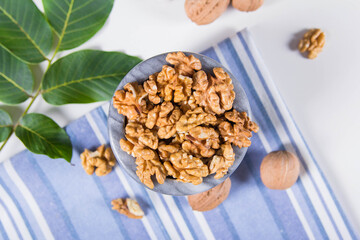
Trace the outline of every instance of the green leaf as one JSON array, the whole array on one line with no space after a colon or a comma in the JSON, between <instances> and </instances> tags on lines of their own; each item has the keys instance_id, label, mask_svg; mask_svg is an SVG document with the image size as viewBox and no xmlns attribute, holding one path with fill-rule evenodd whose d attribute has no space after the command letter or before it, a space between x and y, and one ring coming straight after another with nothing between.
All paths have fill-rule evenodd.
<instances>
[{"instance_id":1,"label":"green leaf","mask_svg":"<svg viewBox=\"0 0 360 240\"><path fill-rule=\"evenodd\" d=\"M52 45L52 34L50 26L47 22L42 14L31 0L0 0L0 44L18 57L29 63L38 63L46 59L46 55L50 52Z\"/></svg>"},{"instance_id":2,"label":"green leaf","mask_svg":"<svg viewBox=\"0 0 360 240\"><path fill-rule=\"evenodd\" d=\"M0 110L0 142L4 141L11 133L12 129L12 121L8 113L5 111L1 109Z\"/></svg>"},{"instance_id":3,"label":"green leaf","mask_svg":"<svg viewBox=\"0 0 360 240\"><path fill-rule=\"evenodd\" d=\"M114 0L43 0L44 9L47 17L59 38L60 46L59 50L65 50L74 48L89 40L103 26L111 11Z\"/></svg>"},{"instance_id":4,"label":"green leaf","mask_svg":"<svg viewBox=\"0 0 360 240\"><path fill-rule=\"evenodd\" d=\"M22 102L29 98L32 92L34 82L32 73L29 67L0 46L0 101L9 104L17 104Z\"/></svg>"},{"instance_id":5,"label":"green leaf","mask_svg":"<svg viewBox=\"0 0 360 240\"><path fill-rule=\"evenodd\" d=\"M122 79L141 59L118 52L106 52L94 50L83 50L69 55L60 59L51 66L44 76L42 88L43 92L43 97L48 103L58 105L72 103L89 103L99 101L109 100L112 96L117 86Z\"/></svg>"},{"instance_id":6,"label":"green leaf","mask_svg":"<svg viewBox=\"0 0 360 240\"><path fill-rule=\"evenodd\" d=\"M69 162L71 161L72 153L72 145L68 135L67 134L64 129L60 128L53 120L46 116L41 114L35 113L31 113L25 115L21 120L15 131L16 136L18 137L31 152L38 154L44 154L51 158L63 158Z\"/></svg>"}]
</instances>

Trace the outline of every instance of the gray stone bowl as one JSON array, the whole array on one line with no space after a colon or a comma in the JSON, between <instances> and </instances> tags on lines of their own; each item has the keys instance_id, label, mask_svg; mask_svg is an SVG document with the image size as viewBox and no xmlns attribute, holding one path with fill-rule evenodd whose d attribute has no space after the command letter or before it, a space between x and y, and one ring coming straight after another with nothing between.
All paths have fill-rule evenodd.
<instances>
[{"instance_id":1,"label":"gray stone bowl","mask_svg":"<svg viewBox=\"0 0 360 240\"><path fill-rule=\"evenodd\" d=\"M164 184L158 184L154 176L153 175L154 188L151 190L164 194L181 196L182 195L191 195L203 192L208 190L223 182L227 178L236 170L246 154L247 148L240 149L234 145L235 159L234 163L229 169L228 173L222 178L218 180L213 178L214 174L208 176L203 179L203 183L196 185L176 181L175 179L167 178ZM109 109L108 128L110 143L117 161L118 161L123 169L136 181L146 187L139 179L136 174L136 169L135 158L129 155L121 149L119 143L120 139L125 138L124 128L125 122L125 117L119 114L113 106L112 101ZM151 74L161 71L163 65L168 64L165 60L167 53L165 53L153 57L142 62L135 66L122 80L116 90L122 89L127 83L136 81L140 83L146 81ZM233 81L236 97L234 103L234 108L239 111L244 111L250 114L250 106L246 95L238 80L226 68L216 61L206 56L194 53L184 52L187 55L193 55L201 61L203 70L208 73L213 73L212 70L215 67L221 67L229 74Z\"/></svg>"}]
</instances>

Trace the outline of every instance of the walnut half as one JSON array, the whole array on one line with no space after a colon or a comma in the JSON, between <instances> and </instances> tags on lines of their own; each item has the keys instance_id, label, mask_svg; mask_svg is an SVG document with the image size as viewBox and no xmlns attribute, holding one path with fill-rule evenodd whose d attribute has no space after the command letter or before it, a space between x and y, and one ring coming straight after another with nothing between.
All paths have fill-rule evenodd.
<instances>
[{"instance_id":1,"label":"walnut half","mask_svg":"<svg viewBox=\"0 0 360 240\"><path fill-rule=\"evenodd\" d=\"M306 51L308 51L308 57L309 59L313 59L317 57L317 55L321 52L323 47L325 43L325 34L319 29L312 29L305 33L303 37L300 41L298 47L299 51L302 53Z\"/></svg>"},{"instance_id":2,"label":"walnut half","mask_svg":"<svg viewBox=\"0 0 360 240\"><path fill-rule=\"evenodd\" d=\"M116 161L112 151L110 147L106 148L105 145L102 145L98 147L96 151L92 152L87 149L85 149L83 153L80 156L82 165L84 169L87 174L91 175L95 172L97 176L102 176L106 175L112 171L113 166L115 166Z\"/></svg>"},{"instance_id":3,"label":"walnut half","mask_svg":"<svg viewBox=\"0 0 360 240\"><path fill-rule=\"evenodd\" d=\"M140 219L145 215L143 211L137 201L129 198L123 199L125 198L120 198L118 199L113 199L111 203L113 207L112 208L112 209L117 211L121 214L123 214L128 217L131 218L136 219Z\"/></svg>"}]
</instances>

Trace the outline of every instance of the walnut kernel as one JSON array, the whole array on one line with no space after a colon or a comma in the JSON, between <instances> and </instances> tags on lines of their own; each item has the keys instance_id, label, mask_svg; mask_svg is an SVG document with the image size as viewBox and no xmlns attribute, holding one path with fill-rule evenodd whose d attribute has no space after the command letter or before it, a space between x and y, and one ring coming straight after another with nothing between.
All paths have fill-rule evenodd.
<instances>
[{"instance_id":1,"label":"walnut kernel","mask_svg":"<svg viewBox=\"0 0 360 240\"><path fill-rule=\"evenodd\" d=\"M127 118L127 123L125 127L125 139L120 140L121 149L134 157L137 167L136 173L142 183L151 189L155 187L151 177L155 175L157 182L163 184L167 176L174 178L178 181L195 184L201 184L204 177L214 173L214 179L219 179L226 175L229 168L233 165L235 158L232 144L241 148L250 146L252 133L258 131L258 126L250 120L246 112L239 112L232 108L235 96L234 88L231 77L221 68L213 68L213 75L207 75L201 68L201 62L192 55L188 56L181 52L168 54L165 60L174 66L164 65L159 73L154 73L141 85L130 83L124 86L124 90L117 91L113 101L120 114L124 114Z\"/></svg>"},{"instance_id":2,"label":"walnut kernel","mask_svg":"<svg viewBox=\"0 0 360 240\"><path fill-rule=\"evenodd\" d=\"M145 215L143 211L137 201L129 198L123 199L125 198L120 198L118 199L113 199L111 203L113 207L112 208L112 209L117 211L121 214L123 214L128 217L131 218L136 219L140 219Z\"/></svg>"},{"instance_id":3,"label":"walnut kernel","mask_svg":"<svg viewBox=\"0 0 360 240\"><path fill-rule=\"evenodd\" d=\"M306 51L308 51L308 57L309 59L313 59L317 57L317 55L321 52L323 47L324 47L325 41L325 34L319 29L312 29L305 33L303 37L300 41L298 47L299 51L302 53Z\"/></svg>"},{"instance_id":4,"label":"walnut kernel","mask_svg":"<svg viewBox=\"0 0 360 240\"><path fill-rule=\"evenodd\" d=\"M102 145L98 147L96 151L92 152L87 149L85 149L83 153L80 156L82 165L84 169L87 174L91 175L95 172L96 176L102 176L106 175L112 171L113 166L115 166L116 161L112 151L110 147L106 148L105 145Z\"/></svg>"}]
</instances>

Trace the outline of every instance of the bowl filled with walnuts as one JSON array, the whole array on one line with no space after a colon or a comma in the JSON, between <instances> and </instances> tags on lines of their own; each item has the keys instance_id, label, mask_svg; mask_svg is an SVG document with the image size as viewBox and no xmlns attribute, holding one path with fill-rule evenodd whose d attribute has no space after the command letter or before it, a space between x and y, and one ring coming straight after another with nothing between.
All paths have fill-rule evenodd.
<instances>
[{"instance_id":1,"label":"bowl filled with walnuts","mask_svg":"<svg viewBox=\"0 0 360 240\"><path fill-rule=\"evenodd\" d=\"M109 110L108 127L111 147L119 163L133 179L150 189L164 194L175 195L190 195L202 192L210 189L221 183L233 173L242 161L247 150L251 143L252 132L258 132L258 126L249 119L250 107L246 95L240 84L230 72L224 68L221 64L210 58L196 53L180 52L174 52L158 55L140 63L131 70L123 79L116 90Z\"/></svg>"}]
</instances>

